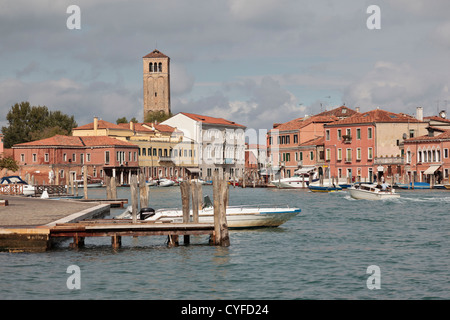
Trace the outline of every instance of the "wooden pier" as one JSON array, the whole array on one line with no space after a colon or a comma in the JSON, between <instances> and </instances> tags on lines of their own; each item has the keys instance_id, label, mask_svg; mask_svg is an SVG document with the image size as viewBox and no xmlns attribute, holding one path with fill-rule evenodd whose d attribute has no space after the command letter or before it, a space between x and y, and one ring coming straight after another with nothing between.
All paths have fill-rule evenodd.
<instances>
[{"instance_id":1,"label":"wooden pier","mask_svg":"<svg viewBox=\"0 0 450 320\"><path fill-rule=\"evenodd\" d=\"M219 178L215 174L214 181L214 223L198 223L198 211L202 200L201 184L185 181L180 185L182 197L183 217L183 223L172 223L150 222L137 219L137 177L132 177L131 191L132 195L132 219L92 219L102 213L109 212L110 204L101 204L92 199L88 201L77 201L55 200L10 196L8 208L9 212L0 214L0 251L18 252L43 251L49 250L57 239L72 238L73 242L69 245L74 248L82 247L86 237L111 237L112 248L120 248L122 236L167 236L169 246L177 246L179 242L179 236L184 236L183 244L190 244L190 235L209 235L209 245L230 246L225 208L228 202L228 186L225 180ZM148 206L148 192L141 192L141 208ZM193 215L191 220L190 213L191 198ZM146 186L143 182L140 186ZM34 219L33 223L29 222Z\"/></svg>"}]
</instances>

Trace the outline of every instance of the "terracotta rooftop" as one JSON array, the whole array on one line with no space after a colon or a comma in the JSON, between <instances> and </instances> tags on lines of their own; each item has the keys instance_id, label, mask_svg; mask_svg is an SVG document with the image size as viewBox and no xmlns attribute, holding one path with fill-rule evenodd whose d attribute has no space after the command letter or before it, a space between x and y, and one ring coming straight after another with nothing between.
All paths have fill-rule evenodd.
<instances>
[{"instance_id":1,"label":"terracotta rooftop","mask_svg":"<svg viewBox=\"0 0 450 320\"><path fill-rule=\"evenodd\" d=\"M450 119L443 118L438 116L428 116L423 118L425 119L423 120L427 120L441 122L450 123Z\"/></svg>"},{"instance_id":2,"label":"terracotta rooftop","mask_svg":"<svg viewBox=\"0 0 450 320\"><path fill-rule=\"evenodd\" d=\"M342 106L331 110L325 111L318 114L315 116L334 116L342 119L345 118L346 118L358 113L358 112L345 106Z\"/></svg>"},{"instance_id":3,"label":"terracotta rooftop","mask_svg":"<svg viewBox=\"0 0 450 320\"><path fill-rule=\"evenodd\" d=\"M30 142L18 144L14 145L13 148L26 147L79 147L109 146L136 146L133 144L128 142L105 136L72 136L56 135L52 137Z\"/></svg>"},{"instance_id":4,"label":"terracotta rooftop","mask_svg":"<svg viewBox=\"0 0 450 320\"><path fill-rule=\"evenodd\" d=\"M323 145L325 140L323 136L319 137L317 137L303 143L298 146L310 146Z\"/></svg>"},{"instance_id":5,"label":"terracotta rooftop","mask_svg":"<svg viewBox=\"0 0 450 320\"><path fill-rule=\"evenodd\" d=\"M285 123L280 124L274 128L269 131L270 132L274 130L284 131L297 130L302 128L312 123L325 123L325 124L338 121L339 119L338 117L334 116L325 116L315 115L308 118L298 118Z\"/></svg>"},{"instance_id":6,"label":"terracotta rooftop","mask_svg":"<svg viewBox=\"0 0 450 320\"><path fill-rule=\"evenodd\" d=\"M336 126L346 124L356 124L369 123L380 122L384 123L388 122L397 123L414 123L423 122L413 117L403 114L394 113L380 109L377 109L363 113L357 113L352 116L334 123L327 125L330 126Z\"/></svg>"},{"instance_id":7,"label":"terracotta rooftop","mask_svg":"<svg viewBox=\"0 0 450 320\"><path fill-rule=\"evenodd\" d=\"M172 127L168 125L165 125L156 123L134 123L134 130L138 132L152 132L156 131L151 128L153 127L158 131L160 132L171 133L175 131L175 128ZM119 126L123 129L130 129L130 124L128 123L121 123L117 125Z\"/></svg>"},{"instance_id":8,"label":"terracotta rooftop","mask_svg":"<svg viewBox=\"0 0 450 320\"><path fill-rule=\"evenodd\" d=\"M431 136L431 137L427 135L411 138L405 140L404 143L422 142L429 141L433 141L450 140L450 130L443 130L444 132L436 136Z\"/></svg>"},{"instance_id":9,"label":"terracotta rooftop","mask_svg":"<svg viewBox=\"0 0 450 320\"><path fill-rule=\"evenodd\" d=\"M209 124L217 124L222 125L235 126L245 128L245 126L236 123L222 118L217 118L208 116L200 115L189 113L182 112L180 113L194 120Z\"/></svg>"},{"instance_id":10,"label":"terracotta rooftop","mask_svg":"<svg viewBox=\"0 0 450 320\"><path fill-rule=\"evenodd\" d=\"M148 54L143 57L144 58L167 58L169 57L158 50L156 48L155 50Z\"/></svg>"},{"instance_id":11,"label":"terracotta rooftop","mask_svg":"<svg viewBox=\"0 0 450 320\"><path fill-rule=\"evenodd\" d=\"M114 123L113 123L99 119L98 122L98 129L126 129ZM94 122L72 129L75 130L93 130L94 128ZM129 125L128 128L129 130Z\"/></svg>"}]
</instances>

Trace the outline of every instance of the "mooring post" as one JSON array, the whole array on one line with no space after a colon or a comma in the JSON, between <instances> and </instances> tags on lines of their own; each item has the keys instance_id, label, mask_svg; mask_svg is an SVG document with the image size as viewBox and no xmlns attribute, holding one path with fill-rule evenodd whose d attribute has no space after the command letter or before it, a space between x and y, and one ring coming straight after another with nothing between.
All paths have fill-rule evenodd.
<instances>
[{"instance_id":1,"label":"mooring post","mask_svg":"<svg viewBox=\"0 0 450 320\"><path fill-rule=\"evenodd\" d=\"M188 181L182 181L180 185L181 194L182 200L183 222L184 223L189 223L190 221L190 196L191 198L190 191L190 182ZM190 242L190 236L188 235L184 235L184 244L189 244Z\"/></svg>"},{"instance_id":2,"label":"mooring post","mask_svg":"<svg viewBox=\"0 0 450 320\"><path fill-rule=\"evenodd\" d=\"M137 224L138 199L138 187L137 185L138 183L136 174L132 174L131 179L130 189L131 189L132 212L132 222Z\"/></svg>"},{"instance_id":3,"label":"mooring post","mask_svg":"<svg viewBox=\"0 0 450 320\"><path fill-rule=\"evenodd\" d=\"M109 175L105 175L104 182L104 183L106 186L106 197L107 199L111 199L112 198L111 191L111 177Z\"/></svg>"},{"instance_id":4,"label":"mooring post","mask_svg":"<svg viewBox=\"0 0 450 320\"><path fill-rule=\"evenodd\" d=\"M226 180L221 179L220 182L220 232L221 236L220 243L221 246L229 246L230 244L226 214L227 207L228 203L229 193L229 188Z\"/></svg>"},{"instance_id":5,"label":"mooring post","mask_svg":"<svg viewBox=\"0 0 450 320\"><path fill-rule=\"evenodd\" d=\"M213 198L214 220L214 244L217 245L219 244L221 240L220 227L220 187L218 173L216 170L213 175Z\"/></svg>"},{"instance_id":6,"label":"mooring post","mask_svg":"<svg viewBox=\"0 0 450 320\"><path fill-rule=\"evenodd\" d=\"M193 182L191 186L192 188L192 203L193 221L194 223L198 223L199 221L199 206L200 206L198 193L199 189L200 183L196 182Z\"/></svg>"},{"instance_id":7,"label":"mooring post","mask_svg":"<svg viewBox=\"0 0 450 320\"><path fill-rule=\"evenodd\" d=\"M83 167L83 181L84 195L84 199L88 199L88 195L87 182L87 175L88 177L87 171L87 167L85 164Z\"/></svg>"},{"instance_id":8,"label":"mooring post","mask_svg":"<svg viewBox=\"0 0 450 320\"><path fill-rule=\"evenodd\" d=\"M140 209L148 207L148 186L146 185L145 176L143 172L141 171L139 175L139 186L140 204Z\"/></svg>"},{"instance_id":9,"label":"mooring post","mask_svg":"<svg viewBox=\"0 0 450 320\"><path fill-rule=\"evenodd\" d=\"M111 238L111 243L113 248L116 249L120 248L121 246L121 236L119 236L116 234L114 234Z\"/></svg>"},{"instance_id":10,"label":"mooring post","mask_svg":"<svg viewBox=\"0 0 450 320\"><path fill-rule=\"evenodd\" d=\"M117 199L117 184L116 177L114 176L112 176L110 180L111 188L111 199Z\"/></svg>"}]
</instances>

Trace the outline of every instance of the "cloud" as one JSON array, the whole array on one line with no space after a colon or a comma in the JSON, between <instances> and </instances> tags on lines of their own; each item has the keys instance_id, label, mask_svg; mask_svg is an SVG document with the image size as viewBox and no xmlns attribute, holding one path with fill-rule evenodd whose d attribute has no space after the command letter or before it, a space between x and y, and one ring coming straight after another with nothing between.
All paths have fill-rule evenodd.
<instances>
[{"instance_id":1,"label":"cloud","mask_svg":"<svg viewBox=\"0 0 450 320\"><path fill-rule=\"evenodd\" d=\"M434 112L434 103L439 99L445 99L448 92L449 81L439 74L432 74L425 72L406 63L397 64L392 62L378 61L370 71L352 83L346 88L343 99L349 106L360 107L362 111L367 111L373 109L378 106L387 110L398 112L413 113L418 106L423 106L430 114Z\"/></svg>"}]
</instances>

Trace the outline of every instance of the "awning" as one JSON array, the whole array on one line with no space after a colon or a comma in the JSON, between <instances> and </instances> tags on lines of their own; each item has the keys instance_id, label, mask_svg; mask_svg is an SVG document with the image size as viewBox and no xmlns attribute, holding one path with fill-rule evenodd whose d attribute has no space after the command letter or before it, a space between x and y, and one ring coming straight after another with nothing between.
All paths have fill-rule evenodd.
<instances>
[{"instance_id":1,"label":"awning","mask_svg":"<svg viewBox=\"0 0 450 320\"><path fill-rule=\"evenodd\" d=\"M430 165L430 167L423 173L426 175L430 174L434 174L434 172L441 166L439 165Z\"/></svg>"},{"instance_id":2,"label":"awning","mask_svg":"<svg viewBox=\"0 0 450 320\"><path fill-rule=\"evenodd\" d=\"M186 168L186 170L187 170L191 173L199 173L200 171L200 169L198 168Z\"/></svg>"}]
</instances>

